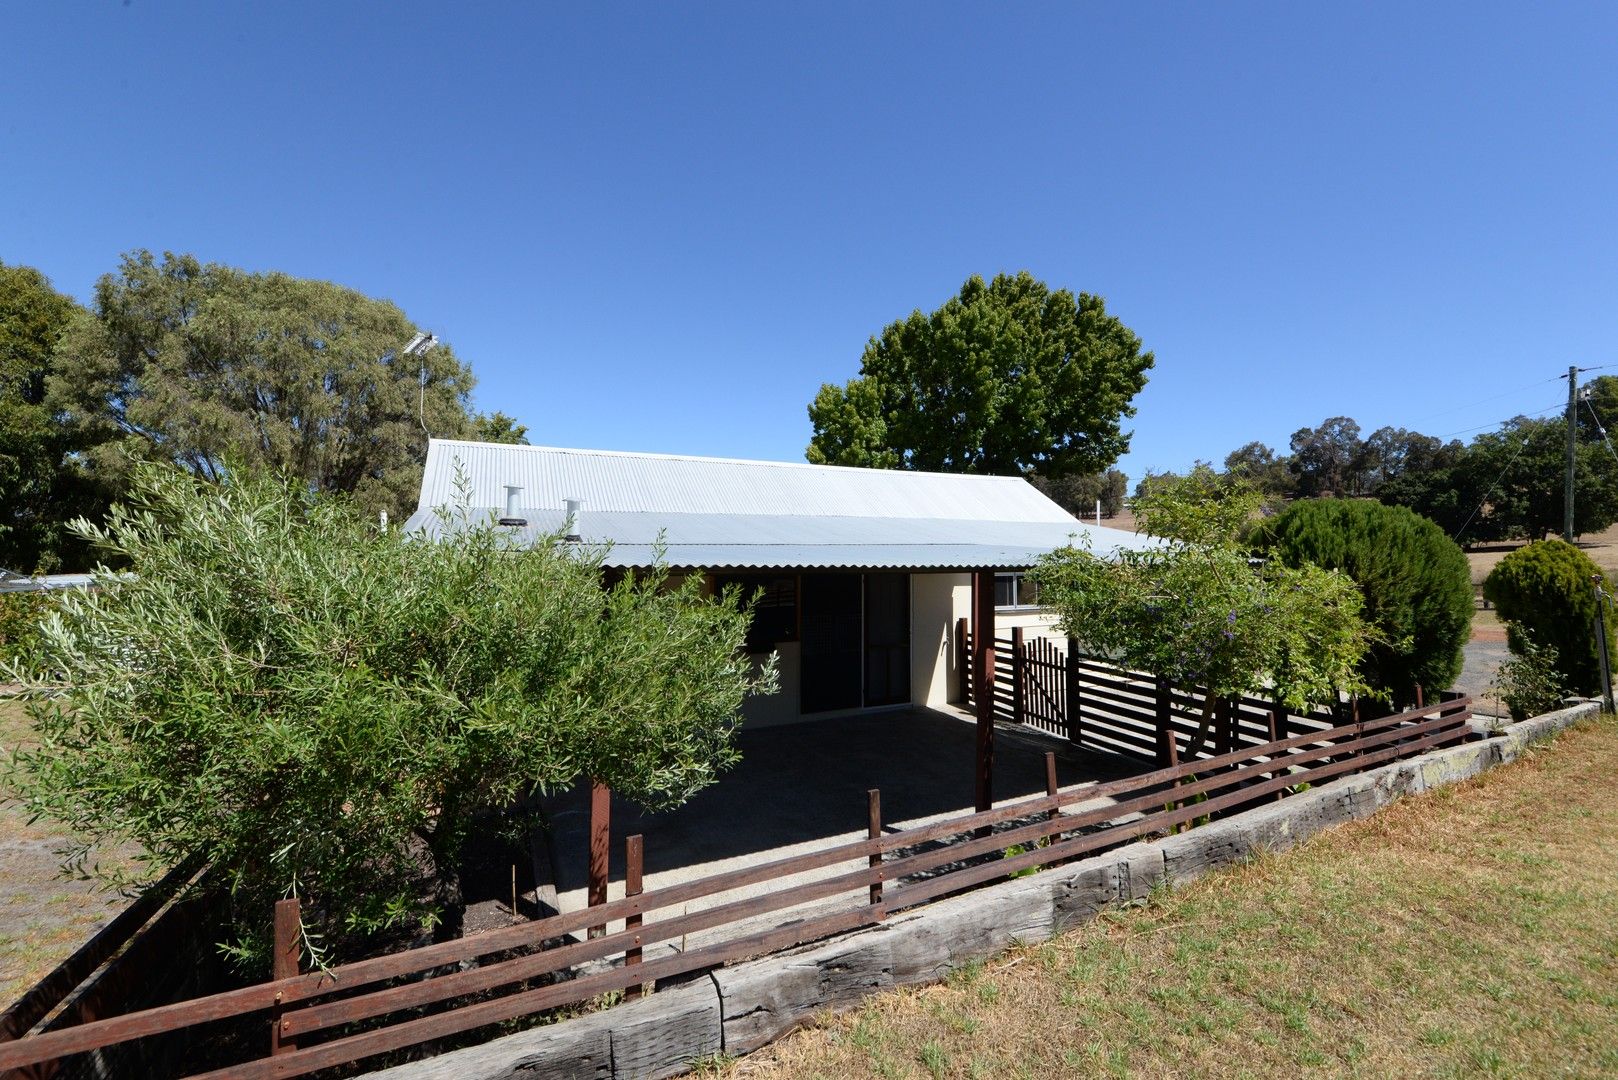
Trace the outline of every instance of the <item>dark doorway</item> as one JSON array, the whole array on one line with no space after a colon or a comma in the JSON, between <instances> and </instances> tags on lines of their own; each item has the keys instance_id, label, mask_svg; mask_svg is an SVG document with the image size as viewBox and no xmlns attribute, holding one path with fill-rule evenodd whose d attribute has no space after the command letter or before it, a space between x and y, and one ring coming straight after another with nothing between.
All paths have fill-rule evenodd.
<instances>
[{"instance_id":1,"label":"dark doorway","mask_svg":"<svg viewBox=\"0 0 1618 1080\"><path fill-rule=\"evenodd\" d=\"M804 574L800 599L801 629L800 712L807 713L860 707L862 695L862 574Z\"/></svg>"},{"instance_id":2,"label":"dark doorway","mask_svg":"<svg viewBox=\"0 0 1618 1080\"><path fill-rule=\"evenodd\" d=\"M910 628L909 575L902 573L865 574L864 645L864 705L871 706L903 703L910 701Z\"/></svg>"}]
</instances>

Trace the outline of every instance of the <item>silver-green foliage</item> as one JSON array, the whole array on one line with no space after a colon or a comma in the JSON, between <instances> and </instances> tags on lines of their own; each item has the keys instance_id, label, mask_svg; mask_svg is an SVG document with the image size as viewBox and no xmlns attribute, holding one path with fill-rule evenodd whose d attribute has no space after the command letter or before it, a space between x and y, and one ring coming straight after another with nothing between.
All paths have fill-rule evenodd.
<instances>
[{"instance_id":1,"label":"silver-green foliage","mask_svg":"<svg viewBox=\"0 0 1618 1080\"><path fill-rule=\"evenodd\" d=\"M1164 540L1160 546L1104 558L1080 547L1055 551L1034 570L1042 602L1056 611L1062 631L1078 639L1086 650L1132 668L1165 676L1179 686L1207 688L1212 698L1259 692L1278 695L1291 709L1337 702L1339 692L1364 692L1356 667L1369 641L1359 589L1345 575L1306 564L1295 568L1253 559L1239 538L1262 498L1246 485L1225 483L1204 467L1175 482L1162 484L1136 500L1135 509L1145 531Z\"/></svg>"},{"instance_id":2,"label":"silver-green foliage","mask_svg":"<svg viewBox=\"0 0 1618 1080\"><path fill-rule=\"evenodd\" d=\"M203 852L230 887L243 948L256 948L274 898L301 894L308 928L348 943L383 928L459 921L459 854L476 817L536 790L557 790L590 776L651 808L680 804L738 759L731 741L744 695L773 681L773 668L757 673L740 650L748 615L731 602L703 598L698 577L676 582L663 570L604 584L600 553L552 539L525 548L461 511L437 543L378 527L341 501L244 471L215 486L167 466L139 471L132 502L98 527L81 521L76 528L128 569L98 574L100 590L66 595L40 628L38 649L21 679L43 742L13 759L9 784L30 810L65 822L90 842L133 841L149 852L153 874L195 852Z\"/></svg>"}]
</instances>

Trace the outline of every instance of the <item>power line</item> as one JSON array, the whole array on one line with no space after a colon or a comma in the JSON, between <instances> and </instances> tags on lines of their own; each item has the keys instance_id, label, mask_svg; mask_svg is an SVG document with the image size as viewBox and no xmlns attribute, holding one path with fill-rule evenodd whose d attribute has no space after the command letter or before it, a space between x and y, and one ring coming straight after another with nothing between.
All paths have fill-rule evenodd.
<instances>
[{"instance_id":1,"label":"power line","mask_svg":"<svg viewBox=\"0 0 1618 1080\"><path fill-rule=\"evenodd\" d=\"M1616 462L1618 462L1618 450L1615 450L1606 430L1602 424L1591 403L1587 394L1581 397L1606 446Z\"/></svg>"},{"instance_id":2,"label":"power line","mask_svg":"<svg viewBox=\"0 0 1618 1080\"><path fill-rule=\"evenodd\" d=\"M1453 436L1500 426L1519 418L1536 418L1547 412L1566 409L1566 402L1558 402L1552 405L1527 413L1523 413L1507 419L1456 431L1437 436L1437 438L1446 439Z\"/></svg>"},{"instance_id":3,"label":"power line","mask_svg":"<svg viewBox=\"0 0 1618 1080\"><path fill-rule=\"evenodd\" d=\"M1463 523L1452 539L1457 543L1466 529L1488 501L1494 490L1507 473L1526 447L1531 433L1523 430L1521 443L1512 457L1491 484L1478 504Z\"/></svg>"}]
</instances>

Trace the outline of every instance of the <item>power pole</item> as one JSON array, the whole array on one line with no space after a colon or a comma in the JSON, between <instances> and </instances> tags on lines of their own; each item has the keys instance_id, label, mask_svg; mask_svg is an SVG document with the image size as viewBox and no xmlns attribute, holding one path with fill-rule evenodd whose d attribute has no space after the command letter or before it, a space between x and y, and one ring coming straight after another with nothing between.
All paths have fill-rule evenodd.
<instances>
[{"instance_id":1,"label":"power pole","mask_svg":"<svg viewBox=\"0 0 1618 1080\"><path fill-rule=\"evenodd\" d=\"M1566 461L1564 519L1563 539L1570 544L1574 541L1574 507L1576 428L1576 394L1578 367L1570 366L1567 373L1568 387Z\"/></svg>"}]
</instances>

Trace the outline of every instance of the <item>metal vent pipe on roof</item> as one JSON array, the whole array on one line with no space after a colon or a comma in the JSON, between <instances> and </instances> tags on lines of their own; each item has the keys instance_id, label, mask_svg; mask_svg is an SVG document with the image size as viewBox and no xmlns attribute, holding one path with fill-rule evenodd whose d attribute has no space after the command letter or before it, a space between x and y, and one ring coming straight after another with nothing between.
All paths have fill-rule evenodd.
<instances>
[{"instance_id":1,"label":"metal vent pipe on roof","mask_svg":"<svg viewBox=\"0 0 1618 1080\"><path fill-rule=\"evenodd\" d=\"M583 504L583 499L564 499L566 515L564 540L572 542L578 542L582 540L579 523L581 516Z\"/></svg>"},{"instance_id":2,"label":"metal vent pipe on roof","mask_svg":"<svg viewBox=\"0 0 1618 1080\"><path fill-rule=\"evenodd\" d=\"M522 486L505 485L506 500L505 515L499 519L499 524L503 526L527 526L527 521L521 516L520 497L523 490Z\"/></svg>"}]
</instances>

